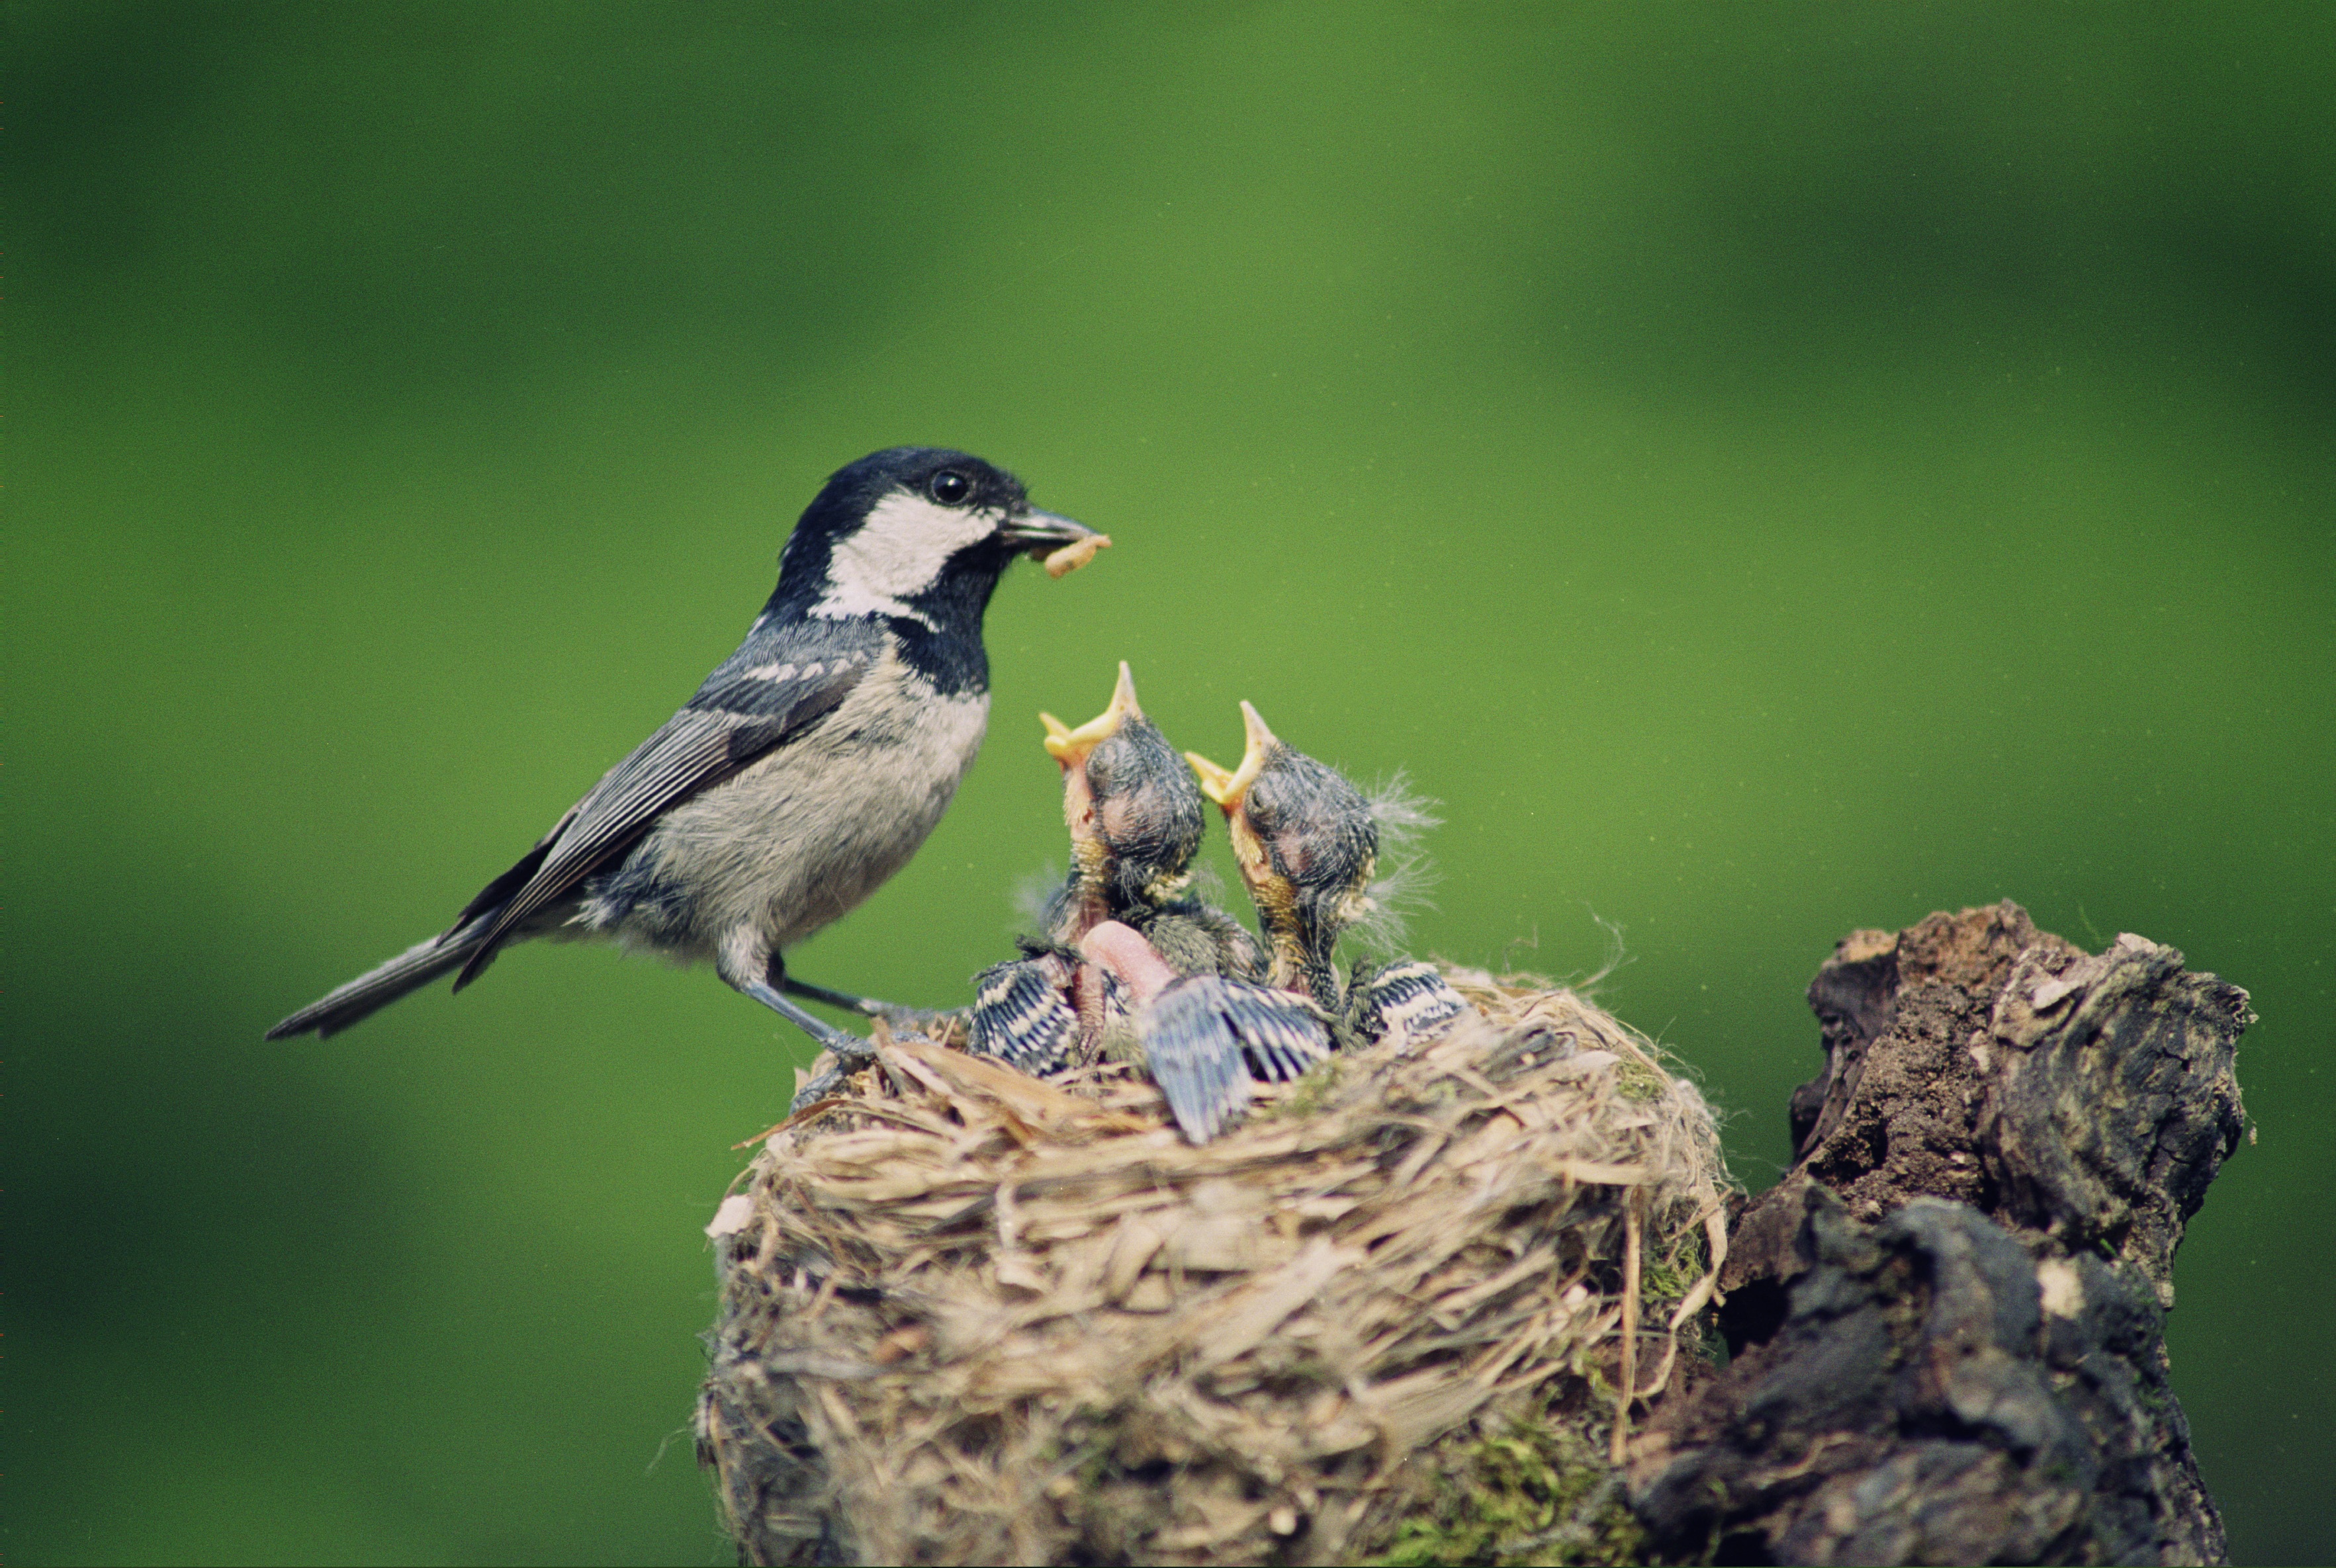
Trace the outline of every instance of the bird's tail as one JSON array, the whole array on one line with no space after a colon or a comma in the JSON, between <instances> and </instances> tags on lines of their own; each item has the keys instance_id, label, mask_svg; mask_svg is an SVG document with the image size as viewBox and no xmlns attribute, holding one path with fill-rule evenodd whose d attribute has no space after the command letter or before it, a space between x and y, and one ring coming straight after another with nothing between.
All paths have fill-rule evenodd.
<instances>
[{"instance_id":1,"label":"bird's tail","mask_svg":"<svg viewBox=\"0 0 2336 1568\"><path fill-rule=\"evenodd\" d=\"M321 1038L347 1028L395 1000L463 966L481 948L487 922L471 920L429 940L348 982L280 1022L267 1032L266 1039L276 1040L312 1032Z\"/></svg>"}]
</instances>

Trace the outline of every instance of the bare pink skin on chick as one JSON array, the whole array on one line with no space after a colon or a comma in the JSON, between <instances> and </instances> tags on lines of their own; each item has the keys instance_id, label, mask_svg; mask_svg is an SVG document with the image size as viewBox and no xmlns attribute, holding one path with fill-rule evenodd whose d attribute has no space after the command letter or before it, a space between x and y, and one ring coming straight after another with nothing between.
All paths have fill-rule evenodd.
<instances>
[{"instance_id":1,"label":"bare pink skin on chick","mask_svg":"<svg viewBox=\"0 0 2336 1568\"><path fill-rule=\"evenodd\" d=\"M1107 920L1095 925L1079 940L1079 950L1092 962L1111 972L1131 989L1139 1007L1149 1004L1165 987L1180 977L1141 934L1124 923Z\"/></svg>"}]
</instances>

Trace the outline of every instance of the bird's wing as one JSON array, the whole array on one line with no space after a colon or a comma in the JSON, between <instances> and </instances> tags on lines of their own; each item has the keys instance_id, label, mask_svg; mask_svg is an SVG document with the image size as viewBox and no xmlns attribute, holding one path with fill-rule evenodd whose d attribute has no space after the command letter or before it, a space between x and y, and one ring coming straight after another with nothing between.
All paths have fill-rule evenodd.
<instances>
[{"instance_id":1,"label":"bird's wing","mask_svg":"<svg viewBox=\"0 0 2336 1568\"><path fill-rule=\"evenodd\" d=\"M1418 1043L1440 1036L1468 1010L1468 1003L1432 964L1405 958L1367 973L1358 970L1352 982L1348 1001L1348 1016L1357 1034L1368 1042L1394 1034Z\"/></svg>"},{"instance_id":2,"label":"bird's wing","mask_svg":"<svg viewBox=\"0 0 2336 1568\"><path fill-rule=\"evenodd\" d=\"M1227 1020L1240 1039L1252 1066L1260 1076L1281 1082L1295 1079L1331 1054L1329 1033L1306 1001L1289 992L1264 986L1228 982L1223 1005Z\"/></svg>"},{"instance_id":3,"label":"bird's wing","mask_svg":"<svg viewBox=\"0 0 2336 1568\"><path fill-rule=\"evenodd\" d=\"M1141 1031L1148 1068L1189 1143L1203 1144L1239 1116L1247 1103L1251 1083L1240 1040L1226 1018L1224 982L1215 977L1199 977L1174 981L1154 998Z\"/></svg>"},{"instance_id":4,"label":"bird's wing","mask_svg":"<svg viewBox=\"0 0 2336 1568\"><path fill-rule=\"evenodd\" d=\"M968 1049L1004 1060L1037 1076L1066 1066L1079 1019L1062 994L1060 983L1067 968L1059 959L1039 958L1017 960L992 967L975 978L977 998L968 1014Z\"/></svg>"},{"instance_id":5,"label":"bird's wing","mask_svg":"<svg viewBox=\"0 0 2336 1568\"><path fill-rule=\"evenodd\" d=\"M814 649L819 657L748 659L748 648L724 664L688 705L610 771L533 851L482 892L464 914L490 919L480 945L455 981L458 991L487 966L499 944L595 872L623 853L671 807L733 775L762 755L801 735L841 704L872 666L878 655L872 645ZM489 901L506 889L512 890L498 913L484 917Z\"/></svg>"},{"instance_id":6,"label":"bird's wing","mask_svg":"<svg viewBox=\"0 0 2336 1568\"><path fill-rule=\"evenodd\" d=\"M462 909L446 935L451 936L482 917L489 919L535 874L550 852L553 846L577 816L580 806L571 806L553 827L520 861L492 881Z\"/></svg>"},{"instance_id":7,"label":"bird's wing","mask_svg":"<svg viewBox=\"0 0 2336 1568\"><path fill-rule=\"evenodd\" d=\"M1329 1031L1303 998L1271 988L1215 976L1196 976L1174 981L1155 998L1141 1031L1148 1066L1189 1142L1203 1144L1241 1115L1257 1076L1283 1081L1297 1078L1332 1053Z\"/></svg>"}]
</instances>

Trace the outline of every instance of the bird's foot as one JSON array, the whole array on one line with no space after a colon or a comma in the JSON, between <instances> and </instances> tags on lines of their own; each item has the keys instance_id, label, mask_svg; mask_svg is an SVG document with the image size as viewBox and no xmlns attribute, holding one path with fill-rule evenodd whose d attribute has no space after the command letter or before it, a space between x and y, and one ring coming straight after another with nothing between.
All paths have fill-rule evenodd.
<instances>
[{"instance_id":1,"label":"bird's foot","mask_svg":"<svg viewBox=\"0 0 2336 1568\"><path fill-rule=\"evenodd\" d=\"M880 1049L891 1042L890 1027L880 1018L872 1038L865 1040L843 1035L841 1044L828 1046L823 1055L828 1066L803 1083L792 1102L790 1115L838 1094L853 1076L878 1062Z\"/></svg>"},{"instance_id":2,"label":"bird's foot","mask_svg":"<svg viewBox=\"0 0 2336 1568\"><path fill-rule=\"evenodd\" d=\"M852 1076L874 1063L876 1059L872 1050L848 1054L831 1053L834 1064L803 1084L791 1102L790 1115L797 1114L809 1106L838 1095Z\"/></svg>"}]
</instances>

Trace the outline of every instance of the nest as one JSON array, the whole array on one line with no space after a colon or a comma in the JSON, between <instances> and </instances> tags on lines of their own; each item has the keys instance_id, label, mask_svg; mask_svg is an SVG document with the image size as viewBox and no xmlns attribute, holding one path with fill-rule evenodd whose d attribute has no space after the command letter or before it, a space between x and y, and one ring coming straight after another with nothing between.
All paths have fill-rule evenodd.
<instances>
[{"instance_id":1,"label":"nest","mask_svg":"<svg viewBox=\"0 0 2336 1568\"><path fill-rule=\"evenodd\" d=\"M1574 994L1455 972L1476 1012L1430 1045L1350 1053L1294 1084L1261 1089L1246 1122L1202 1148L1185 1144L1147 1079L1108 1065L1066 1083L1041 1082L922 1038L881 1039L879 1066L776 1129L714 1224L724 1288L697 1434L745 1559L753 1562L1338 1562L1387 1550L1400 1525L1457 1472L1436 1459L1529 1412L1619 1447L1631 1402L1660 1390L1716 1287L1727 1180L1709 1108L1649 1042Z\"/></svg>"}]
</instances>

